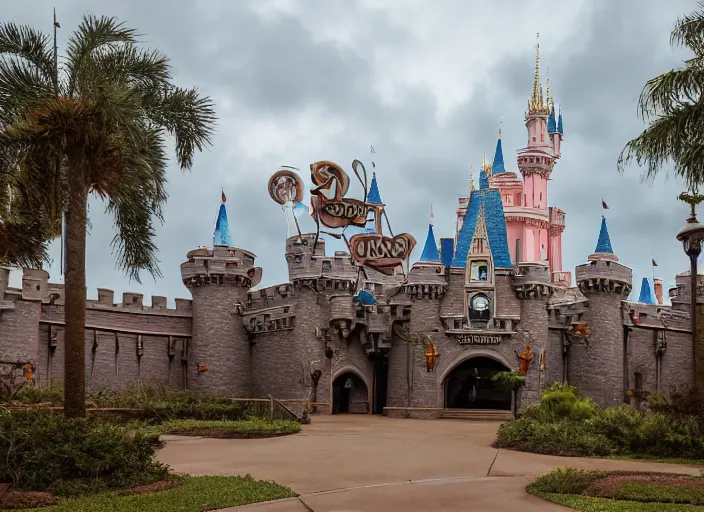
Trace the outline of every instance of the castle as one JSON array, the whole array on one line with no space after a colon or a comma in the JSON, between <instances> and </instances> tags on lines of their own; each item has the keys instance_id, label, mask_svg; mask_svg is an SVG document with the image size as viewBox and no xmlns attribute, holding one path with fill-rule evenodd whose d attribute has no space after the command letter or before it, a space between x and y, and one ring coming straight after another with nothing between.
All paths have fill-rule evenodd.
<instances>
[{"instance_id":1,"label":"castle","mask_svg":"<svg viewBox=\"0 0 704 512\"><path fill-rule=\"evenodd\" d=\"M595 251L575 271L576 287L571 287L572 274L562 268L562 239L566 213L548 205L548 181L561 152L563 133L562 112L555 109L548 83L544 99L537 57L536 71L525 120L529 143L518 151L517 164L521 177L505 168L500 130L492 165L484 161L476 190L472 179L467 197L460 198L454 236L438 240L430 223L420 259L405 273L401 266L385 273L362 265L346 250L326 255L325 239L313 234L293 234L284 246L290 282L253 291L263 276L253 253L232 244L224 201L221 205L212 248L198 248L188 252L180 274L193 299L176 299L176 309L166 308L166 298L154 296L146 307L141 294L125 293L117 305L111 290L98 289L98 301L88 301L86 323L86 382L88 390L119 389L141 380L161 380L175 387L236 397L267 397L315 405L320 411L374 413L408 417L440 417L450 409L511 409L516 398L490 380L497 371L518 371L527 381L519 396L521 404L535 402L541 389L553 382L570 382L601 405L612 405L693 382L689 305L692 299L688 272L676 276L676 286L669 291L672 306L663 305L662 280L654 279L654 296L645 278L638 302L626 300L632 288L632 270L621 263L611 247L606 221L603 217ZM24 268L21 290L8 287L9 268L0 268L0 364L32 364L38 386L63 378L63 285L49 283L47 271ZM374 176L363 205L383 210L378 183Z\"/></svg>"}]
</instances>

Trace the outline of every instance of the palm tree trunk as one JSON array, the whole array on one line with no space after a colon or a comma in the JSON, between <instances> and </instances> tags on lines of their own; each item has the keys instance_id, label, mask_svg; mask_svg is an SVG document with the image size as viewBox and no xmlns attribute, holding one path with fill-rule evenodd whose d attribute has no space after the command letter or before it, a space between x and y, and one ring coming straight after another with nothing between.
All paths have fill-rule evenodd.
<instances>
[{"instance_id":1,"label":"palm tree trunk","mask_svg":"<svg viewBox=\"0 0 704 512\"><path fill-rule=\"evenodd\" d=\"M64 413L66 417L82 417L86 416L85 401L85 340L86 276L85 268L87 203L88 190L78 166L72 166L69 178L69 203L66 214L66 262L65 285L65 350L64 373Z\"/></svg>"}]
</instances>

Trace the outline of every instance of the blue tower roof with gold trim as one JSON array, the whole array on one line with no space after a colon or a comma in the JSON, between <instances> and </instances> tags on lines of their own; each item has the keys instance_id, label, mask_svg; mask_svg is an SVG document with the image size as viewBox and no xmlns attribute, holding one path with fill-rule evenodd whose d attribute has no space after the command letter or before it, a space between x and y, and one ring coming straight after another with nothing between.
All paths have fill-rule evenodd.
<instances>
[{"instance_id":1,"label":"blue tower roof with gold trim","mask_svg":"<svg viewBox=\"0 0 704 512\"><path fill-rule=\"evenodd\" d=\"M423 251L419 261L429 263L441 263L441 260L436 241L434 234L433 225L429 223L428 231Z\"/></svg>"},{"instance_id":2,"label":"blue tower roof with gold trim","mask_svg":"<svg viewBox=\"0 0 704 512\"><path fill-rule=\"evenodd\" d=\"M499 190L488 188L488 179L487 186L479 190L472 191L462 227L458 235L456 249L452 263L453 267L465 268L467 258L471 245L475 230L480 209L484 206L486 227L489 244L495 268L513 268L508 248L506 224L502 202Z\"/></svg>"}]
</instances>

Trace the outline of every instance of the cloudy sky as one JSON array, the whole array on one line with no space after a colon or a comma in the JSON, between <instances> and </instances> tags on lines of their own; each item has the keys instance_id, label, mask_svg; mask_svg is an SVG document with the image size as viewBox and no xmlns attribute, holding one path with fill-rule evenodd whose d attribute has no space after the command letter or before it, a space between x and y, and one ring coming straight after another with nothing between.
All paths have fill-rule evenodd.
<instances>
[{"instance_id":1,"label":"cloudy sky","mask_svg":"<svg viewBox=\"0 0 704 512\"><path fill-rule=\"evenodd\" d=\"M611 208L606 213L613 247L621 262L633 268L636 293L643 276L651 276L651 256L660 264L656 272L673 284L673 275L689 267L675 236L687 215L687 208L676 200L682 185L674 179L643 183L636 167L619 176L615 166L620 149L643 129L635 102L646 80L679 65L688 53L670 48L668 35L677 17L695 9L696 1L591 0L482 2L475 0L87 0L0 0L0 17L51 32L53 4L57 9L60 49L85 12L118 17L143 34L144 43L170 56L177 85L196 86L215 100L220 121L212 149L196 156L193 172L181 172L175 165L169 173L169 201L157 239L164 278L156 282L146 275L141 286L115 270L111 253L112 224L98 200L91 202L91 229L87 248L88 296L94 299L98 287L132 291L175 297L190 297L180 280L179 267L189 249L210 243L222 186L225 190L234 244L254 252L264 270L263 286L288 280L283 252L287 226L282 211L267 195L266 180L282 164L306 169L315 160L333 160L351 173L351 160L358 158L371 168L373 144L379 187L395 232L408 231L418 239L417 259L424 241L432 201L437 236L453 236L458 195L467 191L470 164L479 169L484 151L492 157L501 116L507 169L516 171L515 152L527 141L523 118L533 79L536 31L540 33L542 78L549 67L552 94L563 107L565 128L563 155L551 177L549 203L568 212L563 240L564 268L570 271L594 251L599 230L602 196ZM60 282L57 246L51 279Z\"/></svg>"}]
</instances>

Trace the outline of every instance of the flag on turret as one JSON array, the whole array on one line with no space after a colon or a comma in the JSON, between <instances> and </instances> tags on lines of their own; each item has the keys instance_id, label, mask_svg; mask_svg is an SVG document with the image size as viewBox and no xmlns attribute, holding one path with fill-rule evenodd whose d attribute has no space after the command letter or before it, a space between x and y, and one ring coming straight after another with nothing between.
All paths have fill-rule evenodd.
<instances>
[{"instance_id":1,"label":"flag on turret","mask_svg":"<svg viewBox=\"0 0 704 512\"><path fill-rule=\"evenodd\" d=\"M221 194L222 203L225 203L226 201L226 196L224 192L224 189L223 191L222 189Z\"/></svg>"},{"instance_id":2,"label":"flag on turret","mask_svg":"<svg viewBox=\"0 0 704 512\"><path fill-rule=\"evenodd\" d=\"M603 199L602 200L602 206L604 210L609 209L609 206L607 205Z\"/></svg>"},{"instance_id":3,"label":"flag on turret","mask_svg":"<svg viewBox=\"0 0 704 512\"><path fill-rule=\"evenodd\" d=\"M653 267L658 266L657 262L653 259L652 260L652 265Z\"/></svg>"}]
</instances>

